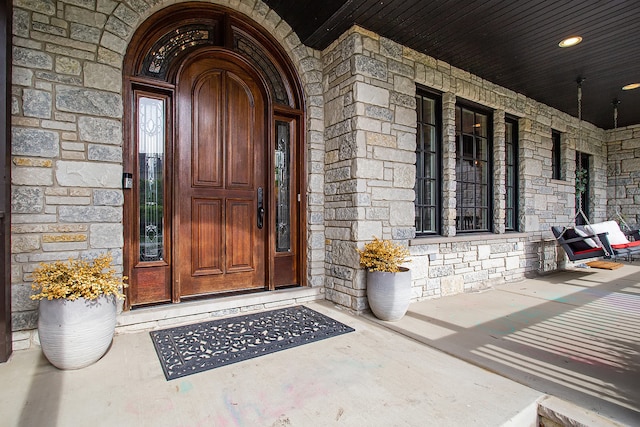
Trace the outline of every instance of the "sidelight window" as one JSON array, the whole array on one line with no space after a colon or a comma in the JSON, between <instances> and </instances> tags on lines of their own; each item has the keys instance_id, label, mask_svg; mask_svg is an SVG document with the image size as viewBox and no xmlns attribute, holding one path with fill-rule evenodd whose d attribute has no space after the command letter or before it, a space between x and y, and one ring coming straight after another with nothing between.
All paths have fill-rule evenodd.
<instances>
[{"instance_id":1,"label":"sidelight window","mask_svg":"<svg viewBox=\"0 0 640 427\"><path fill-rule=\"evenodd\" d=\"M136 97L137 103L138 174L139 225L139 234L140 262L154 261L164 260L164 201L165 181L164 177L165 161L165 123L166 99L140 95Z\"/></svg>"},{"instance_id":2,"label":"sidelight window","mask_svg":"<svg viewBox=\"0 0 640 427\"><path fill-rule=\"evenodd\" d=\"M276 252L289 252L291 249L291 223L290 210L291 195L290 168L291 146L290 123L282 121L276 121L275 173L276 240Z\"/></svg>"}]
</instances>

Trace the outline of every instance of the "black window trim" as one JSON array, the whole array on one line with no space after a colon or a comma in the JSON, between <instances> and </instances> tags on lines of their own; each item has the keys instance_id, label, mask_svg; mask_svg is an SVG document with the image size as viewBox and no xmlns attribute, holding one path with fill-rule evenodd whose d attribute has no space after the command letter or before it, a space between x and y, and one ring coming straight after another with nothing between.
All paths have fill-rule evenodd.
<instances>
[{"instance_id":1,"label":"black window trim","mask_svg":"<svg viewBox=\"0 0 640 427\"><path fill-rule=\"evenodd\" d=\"M562 132L552 129L552 179L559 180L563 180L562 173L562 152L561 148L562 140Z\"/></svg>"},{"instance_id":2,"label":"black window trim","mask_svg":"<svg viewBox=\"0 0 640 427\"><path fill-rule=\"evenodd\" d=\"M495 229L493 220L494 214L494 198L493 194L495 165L494 162L494 110L486 106L470 101L458 98L454 108L461 108L470 110L476 113L487 115L487 164L489 168L487 172L487 229L481 229L461 230L458 226L458 221L457 217L458 211L458 207L456 202L456 234L472 234L493 233ZM457 122L455 131L456 137L456 151L455 158L457 171L457 163L459 159L459 142L457 138ZM456 200L458 199L457 184L456 186ZM456 175L456 183L460 177Z\"/></svg>"},{"instance_id":3,"label":"black window trim","mask_svg":"<svg viewBox=\"0 0 640 427\"><path fill-rule=\"evenodd\" d=\"M505 115L505 125L510 122L513 126L513 135L514 137L512 142L513 150L513 175L514 179L513 186L513 206L509 207L507 205L507 190L505 193L505 232L519 232L520 225L519 222L519 197L520 199L519 184L520 180L519 173L519 166L520 162L519 157L520 144L519 137L519 121L517 117L508 115ZM513 227L509 227L507 223L507 217L506 212L508 209L512 209L514 222ZM505 191L507 189L506 172L505 172ZM505 150L507 144L505 134ZM505 160L505 168L508 167Z\"/></svg>"},{"instance_id":4,"label":"black window trim","mask_svg":"<svg viewBox=\"0 0 640 427\"><path fill-rule=\"evenodd\" d=\"M436 176L434 177L436 181L435 208L435 226L433 231L418 231L416 222L416 237L437 236L442 235L442 211L443 207L442 186L443 176L442 169L443 165L442 116L442 93L419 85L418 84L416 92L416 98L420 96L426 97L435 100L435 111L436 115L435 120L437 126L436 131L437 133L436 138L437 144L436 151ZM414 188L416 195L414 204L414 208L417 209L417 205L420 200L418 192L417 183L420 177L418 171L418 147L416 143L416 184ZM416 133L416 142L418 142L419 135ZM417 123L416 132L419 130L419 123ZM416 113L418 113L418 105L416 105Z\"/></svg>"}]
</instances>

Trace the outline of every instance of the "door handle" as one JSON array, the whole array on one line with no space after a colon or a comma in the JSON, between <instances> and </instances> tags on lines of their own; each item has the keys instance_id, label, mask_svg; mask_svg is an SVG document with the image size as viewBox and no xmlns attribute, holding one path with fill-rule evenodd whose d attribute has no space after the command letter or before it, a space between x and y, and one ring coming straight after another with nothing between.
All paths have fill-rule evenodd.
<instances>
[{"instance_id":1,"label":"door handle","mask_svg":"<svg viewBox=\"0 0 640 427\"><path fill-rule=\"evenodd\" d=\"M257 191L257 227L262 230L264 223L264 216L265 212L264 205L263 187L259 187Z\"/></svg>"}]
</instances>

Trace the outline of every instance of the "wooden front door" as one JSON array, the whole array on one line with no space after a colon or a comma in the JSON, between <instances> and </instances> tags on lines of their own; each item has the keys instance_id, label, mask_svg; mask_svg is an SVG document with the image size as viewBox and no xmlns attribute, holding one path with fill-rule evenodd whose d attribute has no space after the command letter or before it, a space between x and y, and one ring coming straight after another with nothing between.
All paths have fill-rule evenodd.
<instances>
[{"instance_id":1,"label":"wooden front door","mask_svg":"<svg viewBox=\"0 0 640 427\"><path fill-rule=\"evenodd\" d=\"M124 274L130 278L125 309L181 301L200 297L212 297L253 290L271 290L304 285L306 277L305 152L303 97L293 66L276 43L243 15L208 3L181 3L163 9L148 19L134 34L124 61L125 104L123 189L124 195Z\"/></svg>"},{"instance_id":2,"label":"wooden front door","mask_svg":"<svg viewBox=\"0 0 640 427\"><path fill-rule=\"evenodd\" d=\"M265 128L265 100L256 80L234 57L210 53L190 59L179 73L177 92L177 143L174 179L175 190L174 245L174 300L184 297L266 287L266 249L267 231L264 214L267 207L266 152L268 146Z\"/></svg>"}]
</instances>

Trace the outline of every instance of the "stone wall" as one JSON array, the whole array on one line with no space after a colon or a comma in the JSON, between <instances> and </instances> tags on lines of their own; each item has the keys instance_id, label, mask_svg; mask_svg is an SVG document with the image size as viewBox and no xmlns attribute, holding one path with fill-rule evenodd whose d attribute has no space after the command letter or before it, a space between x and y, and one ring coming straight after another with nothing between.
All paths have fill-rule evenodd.
<instances>
[{"instance_id":1,"label":"stone wall","mask_svg":"<svg viewBox=\"0 0 640 427\"><path fill-rule=\"evenodd\" d=\"M593 155L591 193L593 221L606 218L607 173L605 132L573 117L354 26L321 53L304 46L289 25L259 0L210 0L248 15L277 39L296 68L304 90L306 114L307 224L307 282L312 286L325 286L327 298L359 312L366 308L366 285L355 249L376 236L410 244L413 261L414 297L421 298L453 293L515 279L540 268L541 238L550 234L550 225L571 223L574 215L575 149ZM150 15L177 0L14 0L12 102L12 273L13 323L15 331L34 329L37 305L29 300L31 271L40 262L112 251L119 268L122 264L123 195L121 189L123 126L122 60L135 29ZM520 136L520 233L504 233L504 159L496 152L494 222L495 234L482 239L455 235L455 103L460 100L474 102L494 110L494 146L497 151L504 145L504 132L499 131L506 115L518 117ZM443 237L415 239L414 201L416 122L415 104L416 84L443 93ZM551 129L562 132L563 180L551 180ZM608 139L612 151L619 140L621 149L630 149L637 139L637 128L620 131ZM625 194L632 195L634 182L630 181ZM629 180L638 179L629 168Z\"/></svg>"},{"instance_id":2,"label":"stone wall","mask_svg":"<svg viewBox=\"0 0 640 427\"><path fill-rule=\"evenodd\" d=\"M640 211L638 207L640 200L640 124L629 127L608 131L608 177L607 194L608 204L607 215L608 219L620 220L619 213L630 228L637 228L640 223Z\"/></svg>"},{"instance_id":3,"label":"stone wall","mask_svg":"<svg viewBox=\"0 0 640 427\"><path fill-rule=\"evenodd\" d=\"M123 134L123 86L122 65L129 41L138 26L153 13L177 0L14 0L13 30L12 123L12 316L15 341L28 342L29 330L36 327L37 303L30 300L30 274L39 262L94 255L110 249L118 268L122 269L123 230L122 154ZM259 0L217 0L209 2L225 6L243 13L267 30L282 46L296 68L303 86L307 113L305 126L307 145L306 157L308 218L307 281L311 286L323 286L324 262L323 172L324 166L324 110L320 53L303 45L287 23ZM23 348L19 342L14 348Z\"/></svg>"},{"instance_id":4,"label":"stone wall","mask_svg":"<svg viewBox=\"0 0 640 427\"><path fill-rule=\"evenodd\" d=\"M604 131L561 112L358 27L354 27L323 52L325 68L326 182L325 206L327 249L326 276L327 298L359 311L367 306L363 269L359 268L356 249L375 236L394 239L409 245L412 254L413 292L415 299L452 294L521 278L529 272L544 271L557 267L555 246L548 247L551 225L572 224L575 213L575 159L577 150L591 155L591 209L593 221L605 218L606 168L606 149ZM493 110L494 130L494 235L456 236L455 105L458 100L476 103ZM416 122L415 97L417 85L440 92L442 96L443 137L442 236L413 238ZM507 114L519 118L519 189L520 233L504 233L505 203L504 121ZM552 180L551 153L551 130L562 132L562 180Z\"/></svg>"}]
</instances>

